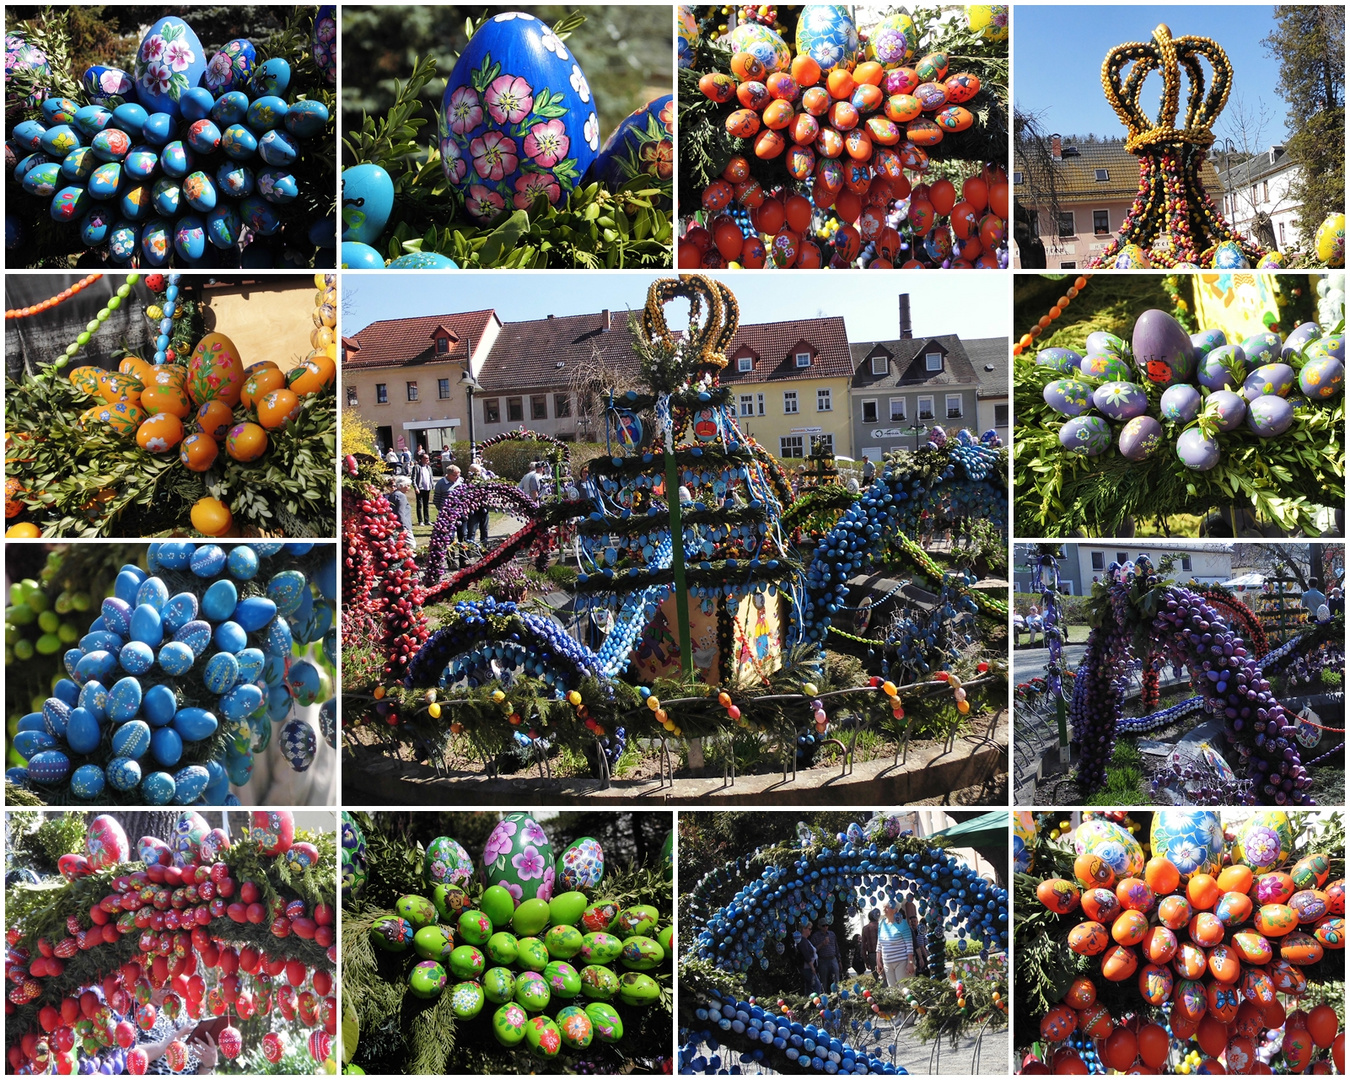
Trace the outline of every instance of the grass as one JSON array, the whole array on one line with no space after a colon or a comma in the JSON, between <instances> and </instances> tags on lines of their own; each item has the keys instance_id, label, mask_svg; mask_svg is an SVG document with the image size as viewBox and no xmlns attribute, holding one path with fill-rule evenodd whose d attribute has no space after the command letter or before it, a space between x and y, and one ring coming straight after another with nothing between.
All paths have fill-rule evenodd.
<instances>
[{"instance_id":1,"label":"grass","mask_svg":"<svg viewBox=\"0 0 1350 1080\"><path fill-rule=\"evenodd\" d=\"M1084 805L1101 806L1119 806L1137 803L1144 798L1143 757L1134 742L1126 739L1118 739L1106 772L1106 783L1103 789L1087 799Z\"/></svg>"}]
</instances>

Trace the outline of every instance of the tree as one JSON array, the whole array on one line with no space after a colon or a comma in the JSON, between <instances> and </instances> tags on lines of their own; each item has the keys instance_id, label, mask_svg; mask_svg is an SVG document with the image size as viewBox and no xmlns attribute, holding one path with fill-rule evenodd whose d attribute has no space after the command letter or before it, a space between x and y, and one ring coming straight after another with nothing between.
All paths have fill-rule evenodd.
<instances>
[{"instance_id":1,"label":"tree","mask_svg":"<svg viewBox=\"0 0 1350 1080\"><path fill-rule=\"evenodd\" d=\"M1326 5L1300 6L1282 5L1275 8L1275 29L1262 41L1267 52L1281 62L1277 91L1288 104L1288 128L1293 132L1286 149L1299 168L1290 193L1300 203L1298 225L1305 247L1310 247L1314 232L1327 215L1344 209L1344 99L1345 79L1344 56L1344 7Z\"/></svg>"}]
</instances>

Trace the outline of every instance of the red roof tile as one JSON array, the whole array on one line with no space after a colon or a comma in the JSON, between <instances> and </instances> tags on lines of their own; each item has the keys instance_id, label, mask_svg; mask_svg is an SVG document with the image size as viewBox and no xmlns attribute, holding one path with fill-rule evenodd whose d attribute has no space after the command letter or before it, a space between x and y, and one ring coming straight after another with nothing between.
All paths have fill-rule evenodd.
<instances>
[{"instance_id":1,"label":"red roof tile","mask_svg":"<svg viewBox=\"0 0 1350 1080\"><path fill-rule=\"evenodd\" d=\"M722 381L729 384L839 377L852 377L853 367L844 319L838 316L759 324L741 325L727 353L730 362L722 374ZM739 372L734 358L745 346L758 357L751 372ZM796 346L804 341L815 353L810 368L797 368L795 361Z\"/></svg>"}]
</instances>

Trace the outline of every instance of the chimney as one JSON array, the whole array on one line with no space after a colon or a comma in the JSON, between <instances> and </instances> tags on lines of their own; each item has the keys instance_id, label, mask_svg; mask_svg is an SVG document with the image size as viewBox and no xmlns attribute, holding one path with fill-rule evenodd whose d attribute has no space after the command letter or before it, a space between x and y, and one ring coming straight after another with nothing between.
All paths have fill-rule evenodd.
<instances>
[{"instance_id":1,"label":"chimney","mask_svg":"<svg viewBox=\"0 0 1350 1080\"><path fill-rule=\"evenodd\" d=\"M1062 148L1061 137L1058 133L1051 136L1051 155L1053 160L1058 161L1062 161Z\"/></svg>"},{"instance_id":2,"label":"chimney","mask_svg":"<svg viewBox=\"0 0 1350 1080\"><path fill-rule=\"evenodd\" d=\"M601 331L609 331L611 328L611 313L609 309L603 309L600 315L601 325Z\"/></svg>"},{"instance_id":3,"label":"chimney","mask_svg":"<svg viewBox=\"0 0 1350 1080\"><path fill-rule=\"evenodd\" d=\"M910 310L910 299L909 294L899 294L899 334L901 340L912 339L912 328Z\"/></svg>"},{"instance_id":4,"label":"chimney","mask_svg":"<svg viewBox=\"0 0 1350 1080\"><path fill-rule=\"evenodd\" d=\"M547 315L547 319L550 320L554 319L555 315L551 313Z\"/></svg>"}]
</instances>

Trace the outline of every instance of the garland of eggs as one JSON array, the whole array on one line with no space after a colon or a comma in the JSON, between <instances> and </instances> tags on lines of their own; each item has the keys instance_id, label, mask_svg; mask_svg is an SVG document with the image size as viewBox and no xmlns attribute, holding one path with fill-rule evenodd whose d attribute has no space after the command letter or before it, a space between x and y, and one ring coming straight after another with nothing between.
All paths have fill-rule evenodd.
<instances>
[{"instance_id":1,"label":"garland of eggs","mask_svg":"<svg viewBox=\"0 0 1350 1080\"><path fill-rule=\"evenodd\" d=\"M324 677L313 660L292 658L294 645L321 642L330 665L337 653L335 614L336 568L331 560L306 576L292 561L313 551L312 543L261 542L230 546L173 541L149 545L148 572L126 564L84 638L64 655L66 674L41 709L20 719L15 745L28 764L7 770L6 779L45 797L129 801L153 805L239 805L229 786L248 783L255 753L266 748L278 723L286 759L296 771L308 770L317 749L312 728L291 711L317 702Z\"/></svg>"},{"instance_id":2,"label":"garland of eggs","mask_svg":"<svg viewBox=\"0 0 1350 1080\"><path fill-rule=\"evenodd\" d=\"M102 814L89 823L85 855L64 855L59 866L66 883L51 891L44 926L65 911L65 920L41 937L34 928L9 927L4 969L9 983L6 1030L9 1067L16 1072L75 1074L145 1074L148 1058L137 1045L163 1014L176 1025L212 1016L245 1021L277 1010L286 1022L312 1029L307 1042L316 1062L325 1061L337 1022L333 972L337 955L332 862L325 877L319 848L295 837L294 818L288 811L257 811L238 843L190 810L176 822L171 843L145 836L132 846L116 818ZM244 1048L240 1032L231 1023L216 1037L222 1054L233 1059ZM166 1049L165 1059L179 1072L196 1059L180 1039ZM286 1045L273 1030L263 1036L262 1049L270 1062L280 1061ZM153 989L167 989L159 1007L149 1003Z\"/></svg>"},{"instance_id":3,"label":"garland of eggs","mask_svg":"<svg viewBox=\"0 0 1350 1080\"><path fill-rule=\"evenodd\" d=\"M463 480L449 494L439 510L429 541L421 583L429 589L446 579L448 547L455 539L456 528L470 515L477 511L489 510L525 519L528 524L539 518L540 504L527 496L516 485L496 480Z\"/></svg>"},{"instance_id":4,"label":"garland of eggs","mask_svg":"<svg viewBox=\"0 0 1350 1080\"><path fill-rule=\"evenodd\" d=\"M1115 741L1120 709L1119 674L1131 657L1132 634L1146 622L1137 605L1148 595L1157 613L1148 623L1148 632L1170 658L1186 665L1208 712L1224 719L1225 741L1240 754L1252 783L1251 801L1267 804L1311 804L1311 780L1300 760L1293 721L1270 692L1270 686L1243 641L1201 595L1183 586L1165 585L1145 555L1129 565L1110 564L1106 573L1108 597L1099 609L1105 620L1092 628L1070 701L1070 720L1080 747L1079 783L1086 794L1101 788Z\"/></svg>"},{"instance_id":5,"label":"garland of eggs","mask_svg":"<svg viewBox=\"0 0 1350 1080\"><path fill-rule=\"evenodd\" d=\"M303 143L329 130L330 112L321 101L287 94L292 76L289 63L278 56L256 65L254 45L243 39L228 42L207 65L202 45L188 24L170 15L153 24L139 46L134 75L103 67L89 68L82 89L89 103L56 96L41 102L41 119L25 119L14 127L9 138L21 156L12 176L27 195L47 201L51 220L73 230L84 247L106 252L114 264L162 267L174 262L203 266L215 253L250 246L254 238L279 234L290 212L284 207L303 201L294 170L301 160ZM308 241L318 246L332 246L334 239L321 218L309 224Z\"/></svg>"}]
</instances>

